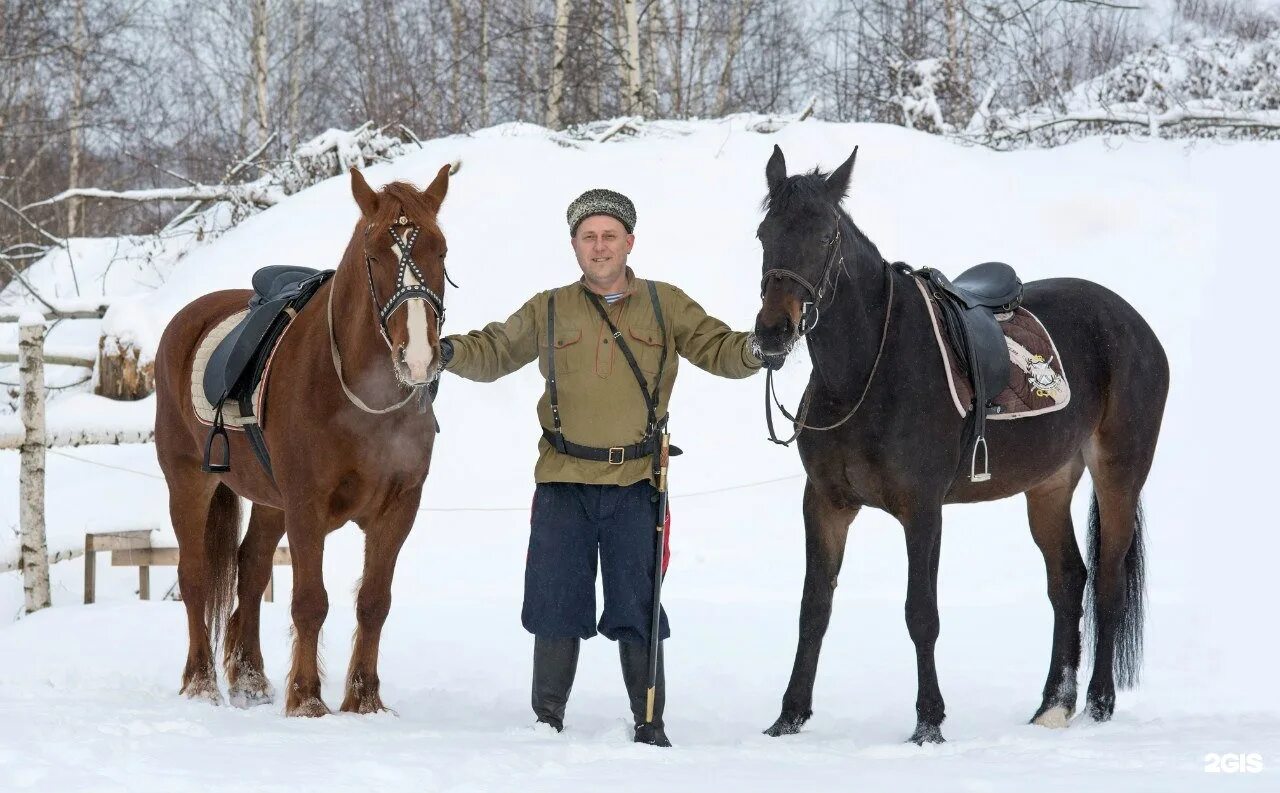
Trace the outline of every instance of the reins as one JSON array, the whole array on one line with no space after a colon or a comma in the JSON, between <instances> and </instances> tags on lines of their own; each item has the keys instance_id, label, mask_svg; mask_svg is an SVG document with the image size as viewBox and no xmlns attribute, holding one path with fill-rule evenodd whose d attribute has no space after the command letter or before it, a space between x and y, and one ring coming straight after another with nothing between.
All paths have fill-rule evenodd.
<instances>
[{"instance_id":1,"label":"reins","mask_svg":"<svg viewBox=\"0 0 1280 793\"><path fill-rule=\"evenodd\" d=\"M812 380L806 387L794 417L777 397L773 382L774 370L770 369L766 372L765 395L765 415L770 441L787 447L797 439L803 430L826 431L834 430L851 420L864 403L873 382L883 355L893 311L894 288L893 267L882 261L883 272L888 284L888 297L879 345L872 367L859 397L851 410L835 423L825 426L808 425L806 421L812 405L813 389ZM766 272L762 280L762 295L769 276L788 278L795 281L805 288L814 300L805 304L802 314L799 336L803 337L817 326L821 316L820 302L832 269L832 263L838 259L840 266L836 271L833 286L838 285L840 274L844 272L842 253L837 254L841 233L840 215L836 213L837 227L822 278L817 289L801 276L790 269L775 268ZM795 432L786 440L779 439L775 430L772 412L775 403L781 413L794 424ZM816 315L810 324L807 318L810 304Z\"/></svg>"},{"instance_id":2,"label":"reins","mask_svg":"<svg viewBox=\"0 0 1280 793\"><path fill-rule=\"evenodd\" d=\"M341 356L337 346L333 318L333 295L336 290L336 273L330 284L330 292L328 297L327 306L328 329L332 359L335 371L344 394L352 404L364 412L377 415L390 413L402 407L415 397L420 395L420 386L413 387L410 393L404 400L388 407L377 409L369 407L365 402L348 387L343 376Z\"/></svg>"},{"instance_id":3,"label":"reins","mask_svg":"<svg viewBox=\"0 0 1280 793\"><path fill-rule=\"evenodd\" d=\"M410 255L420 230L416 225L410 225L405 214L398 217L400 226L409 226L409 230L402 238L393 226L387 230L393 238L393 249L399 261L396 289L386 304L380 306L372 272L372 257L365 255L369 292L379 331L389 350L395 352L387 327L387 321L396 310L411 300L419 300L426 304L435 316L437 333L442 332L445 312L443 297L427 286L425 275ZM337 346L333 317L333 296L336 289L336 276L335 272L327 302L328 329L332 361L342 390L351 403L364 412L377 415L386 414L401 408L431 386L412 386L409 395L398 403L382 408L371 408L350 389L343 376L341 356ZM424 399L421 410L426 410ZM444 278L449 279L446 269Z\"/></svg>"}]
</instances>

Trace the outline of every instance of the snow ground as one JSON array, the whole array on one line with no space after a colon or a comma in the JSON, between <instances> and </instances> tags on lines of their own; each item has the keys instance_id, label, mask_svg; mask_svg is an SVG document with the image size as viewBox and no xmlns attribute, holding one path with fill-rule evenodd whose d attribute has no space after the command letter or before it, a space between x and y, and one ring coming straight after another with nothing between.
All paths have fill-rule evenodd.
<instances>
[{"instance_id":1,"label":"snow ground","mask_svg":"<svg viewBox=\"0 0 1280 793\"><path fill-rule=\"evenodd\" d=\"M792 170L838 165L855 143L862 146L847 209L888 257L952 271L991 258L1012 262L1026 279L1077 274L1111 286L1135 304L1163 338L1175 375L1161 443L1146 494L1151 599L1145 677L1137 691L1121 692L1114 721L1051 731L1025 724L1039 701L1052 631L1042 561L1029 537L1021 499L946 509L938 667L949 714L940 748L903 744L914 723L914 653L902 619L906 559L900 529L885 515L869 510L855 522L819 673L814 718L800 736L766 739L792 664L803 562L798 459L763 441L759 379L728 383L685 366L673 409L673 430L687 453L673 473L674 557L664 592L676 634L668 646L668 728L677 747L667 753L629 744L625 700L613 647L600 638L586 643L563 736L533 732L527 702L531 644L518 619L540 381L532 367L490 386L447 379L438 405L443 426L418 525L402 557L382 649L383 693L397 714L287 721L278 704L245 711L189 703L176 695L185 649L184 612L178 602L136 602L136 573L99 562L99 604L81 606L81 562L54 566L54 609L17 620L23 593L16 573L0 580L0 790L80 791L285 790L757 790L792 785L808 790L1280 790L1280 687L1274 675L1274 562L1280 549L1268 498L1274 487L1276 424L1261 410L1278 380L1264 350L1269 312L1245 296L1268 293L1278 145L1089 140L1056 150L995 154L896 128L807 122L768 136L748 133L728 122L705 122L686 135L620 141L578 150L555 146L530 127L504 127L426 144L423 151L367 172L375 185L396 177L425 182L442 162L463 158L441 218L450 243L449 330L459 332L505 316L536 290L574 278L561 207L584 188L607 185L631 194L639 209L636 271L675 282L735 327L748 327L758 306L759 247L753 238L768 151L778 141ZM130 312L149 328L203 291L241 283L264 261L331 266L356 216L343 178L305 191L185 256L165 285ZM50 543L75 543L89 527L166 526L165 490L150 446L59 448L48 457ZM348 526L328 542L327 702L337 706L354 623L351 589L360 572L361 537ZM262 624L267 671L280 689L288 666L287 569ZM1260 754L1261 772L1206 773L1208 754ZM49 407L57 421L100 421L100 407L69 395ZM802 355L783 371L783 387L794 402L809 368ZM17 455L2 452L0 478L16 496ZM0 500L0 534L9 526L16 546L17 503ZM515 453L482 460L472 450L512 439ZM153 572L153 595L169 589L173 569ZM1077 521L1083 523L1087 486L1077 492Z\"/></svg>"}]
</instances>

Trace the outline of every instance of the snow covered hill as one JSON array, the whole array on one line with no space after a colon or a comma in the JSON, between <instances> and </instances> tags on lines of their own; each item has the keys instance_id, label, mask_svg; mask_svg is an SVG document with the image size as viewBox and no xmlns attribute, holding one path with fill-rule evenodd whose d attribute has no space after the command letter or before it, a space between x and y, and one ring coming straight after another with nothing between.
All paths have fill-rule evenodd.
<instances>
[{"instance_id":1,"label":"snow covered hill","mask_svg":"<svg viewBox=\"0 0 1280 793\"><path fill-rule=\"evenodd\" d=\"M664 592L671 611L668 726L677 749L661 754L628 744L625 699L613 647L601 638L586 644L564 734L553 738L528 730L529 640L518 621L537 426L532 407L543 386L534 367L487 386L447 377L437 406L442 426L420 520L402 555L383 643L384 698L399 714L286 721L278 704L245 712L190 703L176 695L187 640L178 602L137 603L133 569L99 569L99 605L82 606L78 562L54 567L54 608L17 621L22 586L14 573L0 577L0 790L199 790L232 785L248 790L766 790L1275 790L1280 788L1280 686L1274 674L1277 535L1271 502L1278 431L1268 412L1277 380L1268 350L1278 144L1089 139L1050 151L997 153L894 127L806 122L758 135L744 119L655 126L649 135L565 147L534 126L508 125L441 141L365 173L373 185L400 178L424 184L442 163L463 160L442 211L453 277L447 331L463 331L506 316L534 292L576 278L562 211L581 190L604 185L630 194L638 208L636 272L676 283L734 327L748 328L758 307L760 248L754 237L769 150L780 143L792 170L834 166L861 146L847 209L888 258L954 271L989 258L1012 262L1026 280L1063 275L1091 278L1126 296L1157 330L1170 356L1174 383L1147 497L1151 602L1144 684L1120 695L1114 722L1052 731L1025 725L1039 699L1052 629L1041 558L1029 537L1021 498L945 510L938 667L948 707L947 745L923 749L902 743L914 722L914 653L902 619L906 561L900 530L886 515L868 510L855 522L820 671L813 720L801 736L769 740L758 733L775 718L794 650L803 560L798 457L764 441L760 378L729 383L685 367L672 406L675 439L688 452L673 471L673 562ZM335 265L357 215L344 178L302 191L182 257L159 289L138 292L127 314L147 339L186 301L209 290L242 285L261 264ZM92 527L153 525L167 532L166 497L151 446L54 450L49 459L49 533L72 539ZM331 606L324 650L330 672L325 697L336 705L355 621L349 592L360 571L361 535L351 526L330 537L325 563ZM279 689L288 670L288 571L281 572L262 627L267 668ZM1260 773L1206 773L1209 753L1261 753ZM781 372L786 400L795 402L809 370L802 354ZM0 500L0 534L16 546L17 503ZM0 480L16 495L17 454L0 452ZM154 571L153 593L173 583L172 569ZM1082 525L1088 486L1078 491L1077 522Z\"/></svg>"}]
</instances>

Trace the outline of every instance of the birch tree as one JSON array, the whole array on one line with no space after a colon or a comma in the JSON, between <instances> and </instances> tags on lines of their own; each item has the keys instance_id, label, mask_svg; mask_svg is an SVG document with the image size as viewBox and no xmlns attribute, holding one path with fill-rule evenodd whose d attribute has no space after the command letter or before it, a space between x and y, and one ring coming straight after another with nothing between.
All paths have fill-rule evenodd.
<instances>
[{"instance_id":1,"label":"birch tree","mask_svg":"<svg viewBox=\"0 0 1280 793\"><path fill-rule=\"evenodd\" d=\"M561 117L565 78L565 62L567 55L568 27L570 7L570 0L555 0L555 11L553 27L553 41L550 82L548 91L545 124L549 129L559 129L561 125Z\"/></svg>"},{"instance_id":2,"label":"birch tree","mask_svg":"<svg viewBox=\"0 0 1280 793\"><path fill-rule=\"evenodd\" d=\"M251 0L252 31L251 38L252 78L255 118L257 125L257 142L260 144L266 141L269 134L270 124L268 112L268 56L267 23L268 17L267 0Z\"/></svg>"}]
</instances>

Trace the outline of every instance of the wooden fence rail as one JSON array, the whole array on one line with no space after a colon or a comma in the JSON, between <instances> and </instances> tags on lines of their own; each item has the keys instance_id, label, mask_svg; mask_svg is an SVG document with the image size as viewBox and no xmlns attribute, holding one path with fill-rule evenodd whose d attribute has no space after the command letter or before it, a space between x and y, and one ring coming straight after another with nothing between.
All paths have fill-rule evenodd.
<instances>
[{"instance_id":1,"label":"wooden fence rail","mask_svg":"<svg viewBox=\"0 0 1280 793\"><path fill-rule=\"evenodd\" d=\"M45 525L45 482L46 448L56 445L81 445L89 443L113 443L146 442L152 439L154 431L76 430L50 433L46 425L44 367L46 363L92 367L95 359L72 354L45 354L44 345L47 321L58 319L101 319L108 306L102 305L91 309L43 312L30 309L0 310L0 322L17 322L19 326L19 343L17 352L0 351L0 362L18 362L22 382L21 415L22 433L0 432L0 449L19 449L20 551L18 566L23 574L25 611L29 613L50 606L49 563L78 554L56 554L52 560L48 554Z\"/></svg>"}]
</instances>

